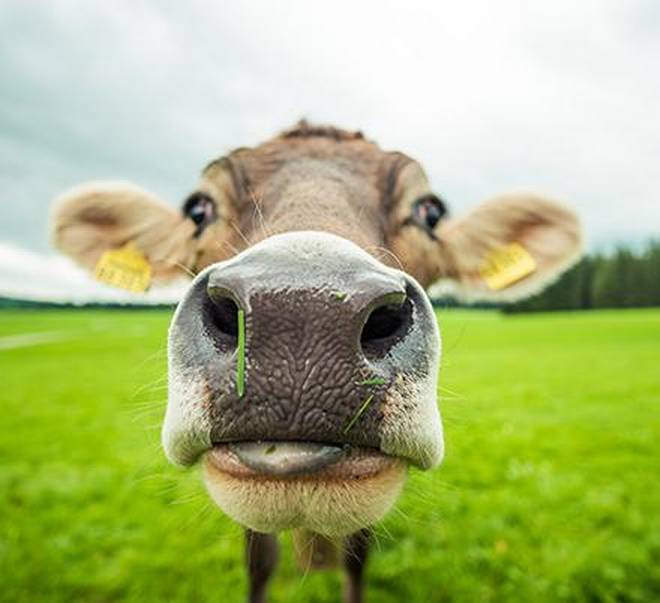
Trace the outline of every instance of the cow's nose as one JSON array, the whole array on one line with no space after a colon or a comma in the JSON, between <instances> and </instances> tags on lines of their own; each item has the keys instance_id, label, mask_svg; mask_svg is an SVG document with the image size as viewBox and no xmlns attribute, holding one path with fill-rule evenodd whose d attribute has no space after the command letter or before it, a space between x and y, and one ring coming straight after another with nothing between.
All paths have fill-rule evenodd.
<instances>
[{"instance_id":1,"label":"cow's nose","mask_svg":"<svg viewBox=\"0 0 660 603\"><path fill-rule=\"evenodd\" d=\"M402 382L421 380L431 360L437 356L437 330L428 300L417 283L402 272L388 268L352 244L329 235L295 235L272 237L225 263L215 265L199 275L179 307L170 332L170 374L185 374L197 384L196 400L208 410L212 442L298 441L380 447L382 419L399 403L393 399Z\"/></svg>"},{"instance_id":2,"label":"cow's nose","mask_svg":"<svg viewBox=\"0 0 660 603\"><path fill-rule=\"evenodd\" d=\"M208 331L220 351L227 352L238 346L239 310L248 318L250 349L268 353L271 364L265 366L267 371L279 364L278 351L292 362L285 363L295 370L305 370L303 365L311 366L321 361L338 364L337 353L341 352L345 362L354 361L354 368L362 367L367 362L377 363L408 332L413 313L413 301L408 294L405 278L399 274L380 273L369 267L360 272L350 271L344 275L336 273L311 282L302 275L286 274L286 268L269 275L268 267L252 263L248 266L238 263L233 265L216 267L209 275L206 290L209 302L206 307ZM324 266L318 265L319 276L323 274Z\"/></svg>"}]
</instances>

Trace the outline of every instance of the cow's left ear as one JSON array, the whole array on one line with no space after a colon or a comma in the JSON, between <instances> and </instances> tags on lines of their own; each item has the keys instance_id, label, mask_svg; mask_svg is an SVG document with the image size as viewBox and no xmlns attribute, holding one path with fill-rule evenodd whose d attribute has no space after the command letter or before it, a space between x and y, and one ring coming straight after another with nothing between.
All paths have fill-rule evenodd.
<instances>
[{"instance_id":1,"label":"cow's left ear","mask_svg":"<svg viewBox=\"0 0 660 603\"><path fill-rule=\"evenodd\" d=\"M447 268L445 275L454 281L459 297L469 300L513 301L526 297L538 291L551 282L578 260L582 251L582 231L575 213L562 204L531 194L517 193L500 196L485 202L464 216L441 222L437 230L437 235L447 255Z\"/></svg>"}]
</instances>

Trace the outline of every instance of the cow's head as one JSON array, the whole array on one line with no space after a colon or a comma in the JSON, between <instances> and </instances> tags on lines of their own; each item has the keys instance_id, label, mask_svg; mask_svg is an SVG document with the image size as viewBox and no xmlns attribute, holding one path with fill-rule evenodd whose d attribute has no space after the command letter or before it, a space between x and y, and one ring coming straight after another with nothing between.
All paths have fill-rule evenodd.
<instances>
[{"instance_id":1,"label":"cow's head","mask_svg":"<svg viewBox=\"0 0 660 603\"><path fill-rule=\"evenodd\" d=\"M443 202L431 190L420 164L399 152L384 152L359 134L303 124L254 149L239 149L205 167L200 184L177 212L143 190L129 184L91 184L66 193L56 207L53 227L55 246L92 269L104 251L132 242L148 257L155 281L164 282L185 271L196 275L172 321L169 338L169 399L162 442L169 460L185 466L203 458L205 480L212 496L231 517L252 528L265 531L302 526L331 536L351 532L379 519L392 505L401 488L408 465L427 469L439 463L443 454L443 435L436 397L440 342L436 321L424 289L439 281L451 282L463 297L512 300L537 290L577 259L581 233L571 210L531 194L507 195L488 201L464 217L450 218ZM513 280L493 285L483 268L491 254L514 244L523 249L530 267Z\"/></svg>"}]
</instances>

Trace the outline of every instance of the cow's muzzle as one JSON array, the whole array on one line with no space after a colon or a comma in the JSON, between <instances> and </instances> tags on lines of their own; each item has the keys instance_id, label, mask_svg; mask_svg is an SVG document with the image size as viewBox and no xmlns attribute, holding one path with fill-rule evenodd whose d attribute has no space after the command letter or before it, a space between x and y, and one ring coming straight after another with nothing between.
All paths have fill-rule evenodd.
<instances>
[{"instance_id":1,"label":"cow's muzzle","mask_svg":"<svg viewBox=\"0 0 660 603\"><path fill-rule=\"evenodd\" d=\"M170 332L170 399L164 434L165 447L171 459L187 465L211 447L253 470L273 475L309 473L335 463L345 463L345 456L370 454L400 457L420 466L429 466L438 460L438 444L420 441L441 438L434 391L430 394L428 383L435 388L438 350L437 327L426 296L417 283L402 272L388 268L346 240L322 233L296 233L271 237L226 262L212 266L198 276L177 311ZM419 412L418 406L430 404L434 410ZM431 421L435 425L409 425L422 420ZM277 445L288 446L285 460Z\"/></svg>"}]
</instances>

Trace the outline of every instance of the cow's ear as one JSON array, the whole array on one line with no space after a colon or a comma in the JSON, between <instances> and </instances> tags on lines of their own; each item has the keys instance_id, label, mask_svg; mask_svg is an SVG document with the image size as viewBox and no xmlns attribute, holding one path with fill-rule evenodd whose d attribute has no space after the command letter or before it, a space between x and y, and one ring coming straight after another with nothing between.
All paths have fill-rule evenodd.
<instances>
[{"instance_id":1,"label":"cow's ear","mask_svg":"<svg viewBox=\"0 0 660 603\"><path fill-rule=\"evenodd\" d=\"M51 216L51 239L56 248L87 269L94 270L104 252L131 244L141 252L150 264L152 281L162 283L182 275L194 262L196 243L194 238L195 224L151 194L132 184L120 182L91 182L68 191L55 200Z\"/></svg>"},{"instance_id":2,"label":"cow's ear","mask_svg":"<svg viewBox=\"0 0 660 603\"><path fill-rule=\"evenodd\" d=\"M538 291L551 282L579 259L582 249L581 227L575 213L562 204L531 194L518 193L505 195L486 201L464 216L440 222L437 235L447 254L447 276L454 281L458 295L468 300L512 301L526 297Z\"/></svg>"}]
</instances>

